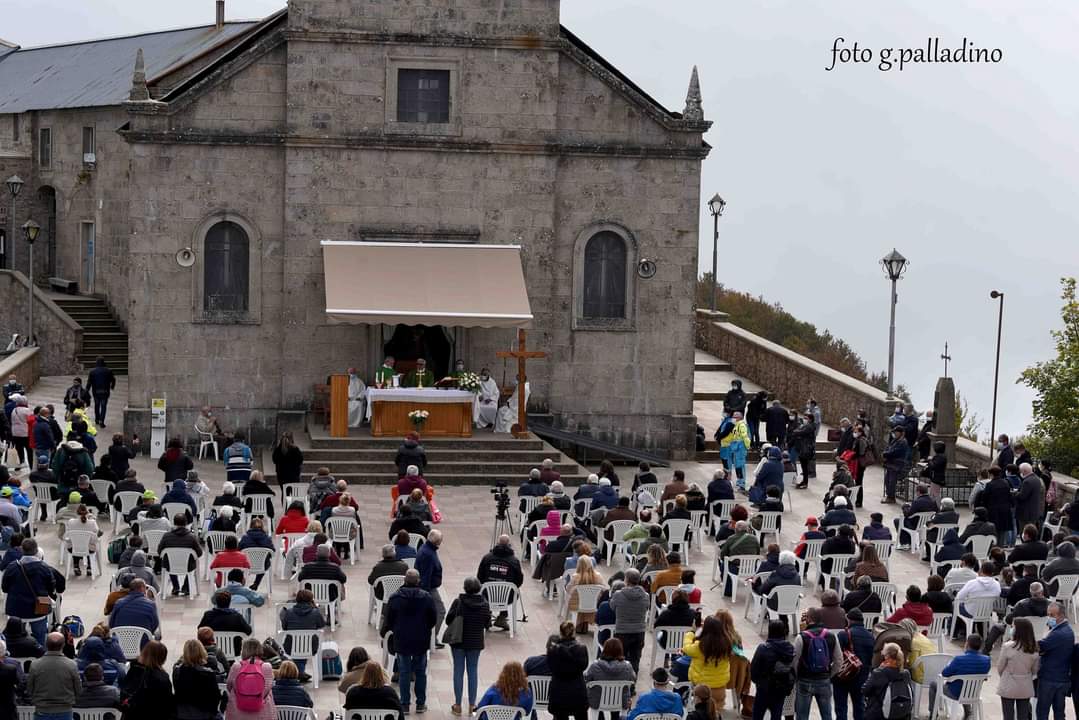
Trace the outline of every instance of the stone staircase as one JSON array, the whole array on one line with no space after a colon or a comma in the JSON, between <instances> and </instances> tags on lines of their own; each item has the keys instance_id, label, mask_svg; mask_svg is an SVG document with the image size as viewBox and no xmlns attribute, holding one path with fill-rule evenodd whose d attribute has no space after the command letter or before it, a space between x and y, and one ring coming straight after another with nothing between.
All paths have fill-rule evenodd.
<instances>
[{"instance_id":1,"label":"stone staircase","mask_svg":"<svg viewBox=\"0 0 1079 720\"><path fill-rule=\"evenodd\" d=\"M526 479L530 470L539 466L545 458L551 458L567 487L586 483L588 471L573 460L536 436L523 440L516 440L507 436L478 432L473 438L425 438L423 444L429 461L424 476L433 485L480 485L492 487L500 481L514 488ZM323 466L328 467L336 478L346 480L351 485L375 485L388 486L396 482L398 477L394 461L401 438L375 438L365 433L343 438L331 438L321 427L310 423L310 447L303 447L304 459L303 476L305 480ZM265 471L272 476L273 466L267 454L264 458Z\"/></svg>"},{"instance_id":2,"label":"stone staircase","mask_svg":"<svg viewBox=\"0 0 1079 720\"><path fill-rule=\"evenodd\" d=\"M97 357L102 356L115 375L126 375L128 371L128 336L103 299L95 297L81 296L54 298L55 303L83 328L83 345L76 358L88 369L92 368Z\"/></svg>"}]
</instances>

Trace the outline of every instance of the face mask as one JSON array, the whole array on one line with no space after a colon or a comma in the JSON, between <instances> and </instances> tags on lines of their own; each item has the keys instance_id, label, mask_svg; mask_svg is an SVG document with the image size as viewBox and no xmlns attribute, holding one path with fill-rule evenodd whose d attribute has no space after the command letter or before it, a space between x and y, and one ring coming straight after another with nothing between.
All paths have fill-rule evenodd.
<instances>
[{"instance_id":1,"label":"face mask","mask_svg":"<svg viewBox=\"0 0 1079 720\"><path fill-rule=\"evenodd\" d=\"M490 376L486 374L482 374L484 375L481 375L481 379L484 381L488 380Z\"/></svg>"},{"instance_id":2,"label":"face mask","mask_svg":"<svg viewBox=\"0 0 1079 720\"><path fill-rule=\"evenodd\" d=\"M997 445L998 450L1002 450L1005 448L1005 444L1001 442L998 442Z\"/></svg>"},{"instance_id":3,"label":"face mask","mask_svg":"<svg viewBox=\"0 0 1079 720\"><path fill-rule=\"evenodd\" d=\"M1056 618L1050 617L1046 621L1047 626L1050 630L1056 627L1057 623Z\"/></svg>"}]
</instances>

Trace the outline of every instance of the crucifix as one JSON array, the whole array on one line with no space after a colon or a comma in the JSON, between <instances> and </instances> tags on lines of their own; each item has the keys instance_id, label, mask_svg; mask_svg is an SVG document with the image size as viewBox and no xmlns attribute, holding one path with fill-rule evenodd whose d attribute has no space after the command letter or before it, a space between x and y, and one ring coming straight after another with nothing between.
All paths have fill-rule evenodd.
<instances>
[{"instance_id":1,"label":"crucifix","mask_svg":"<svg viewBox=\"0 0 1079 720\"><path fill-rule=\"evenodd\" d=\"M948 377L948 363L952 359L948 351L948 342L945 343L944 353L940 356L943 361L944 359L944 377Z\"/></svg>"},{"instance_id":2,"label":"crucifix","mask_svg":"<svg viewBox=\"0 0 1079 720\"><path fill-rule=\"evenodd\" d=\"M546 353L541 351L528 351L526 344L526 330L518 328L517 349L508 351L497 351L496 358L516 358L518 363L517 381L518 397L518 421L514 426L512 432L514 437L521 439L527 438L529 434L527 427L527 403L528 395L526 387L527 380L526 371L526 360L531 359L540 359L546 357Z\"/></svg>"}]
</instances>

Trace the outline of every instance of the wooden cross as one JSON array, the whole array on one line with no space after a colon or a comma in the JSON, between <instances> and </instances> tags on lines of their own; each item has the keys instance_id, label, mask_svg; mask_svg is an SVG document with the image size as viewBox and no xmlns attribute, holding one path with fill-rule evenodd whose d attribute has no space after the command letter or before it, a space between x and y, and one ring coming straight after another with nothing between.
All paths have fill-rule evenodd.
<instances>
[{"instance_id":1,"label":"wooden cross","mask_svg":"<svg viewBox=\"0 0 1079 720\"><path fill-rule=\"evenodd\" d=\"M546 353L541 351L528 351L526 344L526 330L518 328L517 349L508 351L497 351L496 358L516 358L518 362L517 387L519 392L518 399L518 422L513 428L512 432L515 438L524 439L528 437L527 420L527 398L528 394L526 388L527 379L526 372L526 360L531 359L540 359L546 357Z\"/></svg>"},{"instance_id":2,"label":"wooden cross","mask_svg":"<svg viewBox=\"0 0 1079 720\"><path fill-rule=\"evenodd\" d=\"M948 377L948 363L952 359L948 352L948 344L946 341L945 346L944 353L940 356L943 361L944 359L944 377Z\"/></svg>"}]
</instances>

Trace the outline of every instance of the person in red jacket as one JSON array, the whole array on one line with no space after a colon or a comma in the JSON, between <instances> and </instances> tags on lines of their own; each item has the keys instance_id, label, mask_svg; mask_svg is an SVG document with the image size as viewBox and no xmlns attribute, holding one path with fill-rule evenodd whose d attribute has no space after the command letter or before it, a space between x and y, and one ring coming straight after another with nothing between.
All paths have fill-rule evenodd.
<instances>
[{"instance_id":1,"label":"person in red jacket","mask_svg":"<svg viewBox=\"0 0 1079 720\"><path fill-rule=\"evenodd\" d=\"M296 500L291 503L287 510L278 522L274 534L297 533L302 533L306 532L309 522L304 510L304 501Z\"/></svg>"},{"instance_id":2,"label":"person in red jacket","mask_svg":"<svg viewBox=\"0 0 1079 720\"><path fill-rule=\"evenodd\" d=\"M238 539L234 536L226 536L224 543L224 550L216 553L210 566L211 570L222 567L229 568L250 568L250 562L246 554L239 549ZM221 587L226 583L222 573L214 573L214 579L216 587Z\"/></svg>"},{"instance_id":3,"label":"person in red jacket","mask_svg":"<svg viewBox=\"0 0 1079 720\"><path fill-rule=\"evenodd\" d=\"M926 603L922 601L922 591L918 586L912 585L907 588L906 595L906 602L901 606L887 619L887 623L898 623L903 619L909 618L920 626L928 626L932 624L933 614L932 608Z\"/></svg>"}]
</instances>

